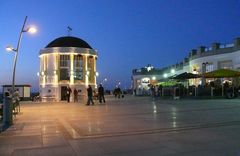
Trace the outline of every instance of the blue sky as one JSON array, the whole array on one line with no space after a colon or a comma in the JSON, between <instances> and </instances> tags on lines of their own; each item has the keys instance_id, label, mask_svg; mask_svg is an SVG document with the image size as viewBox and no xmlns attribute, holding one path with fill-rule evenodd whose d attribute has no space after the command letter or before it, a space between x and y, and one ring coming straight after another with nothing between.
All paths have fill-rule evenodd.
<instances>
[{"instance_id":1,"label":"blue sky","mask_svg":"<svg viewBox=\"0 0 240 156\"><path fill-rule=\"evenodd\" d=\"M131 84L131 73L132 69L142 67L150 63L155 67L164 67L182 61L187 56L189 51L201 45L209 46L214 42L219 42L224 44L233 42L233 38L240 37L240 0L123 0L119 1L115 0L43 0L39 1L31 0L0 0L0 17L1 23L0 28L0 85L7 84L11 84L12 75L13 53L7 53L5 50L6 45L10 44L16 46L19 33L25 16L28 16L27 25L36 25L38 29L38 33L33 35L28 34L24 34L20 50L17 66L16 78L17 84L31 84L36 92L38 85L38 78L36 74L39 70L39 50L56 38L67 35L67 26L73 27L72 36L78 37L89 43L93 48L98 50L99 54L99 58L97 64L97 70L100 72L99 83L106 77L108 80L106 88L113 88L120 80L122 88L129 88Z\"/></svg>"}]
</instances>

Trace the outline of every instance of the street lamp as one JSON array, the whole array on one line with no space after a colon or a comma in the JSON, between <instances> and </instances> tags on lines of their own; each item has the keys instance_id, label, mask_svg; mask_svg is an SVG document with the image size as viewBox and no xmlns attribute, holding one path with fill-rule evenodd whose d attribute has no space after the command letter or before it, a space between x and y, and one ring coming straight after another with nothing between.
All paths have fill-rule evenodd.
<instances>
[{"instance_id":1,"label":"street lamp","mask_svg":"<svg viewBox=\"0 0 240 156\"><path fill-rule=\"evenodd\" d=\"M97 78L99 75L99 73L97 72L95 74Z\"/></svg>"},{"instance_id":2,"label":"street lamp","mask_svg":"<svg viewBox=\"0 0 240 156\"><path fill-rule=\"evenodd\" d=\"M152 80L156 80L156 76L154 76L153 75Z\"/></svg>"},{"instance_id":3,"label":"street lamp","mask_svg":"<svg viewBox=\"0 0 240 156\"><path fill-rule=\"evenodd\" d=\"M15 53L14 59L13 70L12 85L12 94L14 93L15 87L15 78L16 66L18 55L21 42L23 33L26 32L34 33L38 30L37 29L33 27L28 27L30 28L25 29L25 25L27 20L27 15L24 20L24 22L21 30L20 33L18 40L17 47L16 49L11 46L7 46L6 49L8 51L14 51Z\"/></svg>"},{"instance_id":4,"label":"street lamp","mask_svg":"<svg viewBox=\"0 0 240 156\"><path fill-rule=\"evenodd\" d=\"M166 73L162 75L164 76L162 77L167 78L168 75Z\"/></svg>"},{"instance_id":5,"label":"street lamp","mask_svg":"<svg viewBox=\"0 0 240 156\"><path fill-rule=\"evenodd\" d=\"M107 78L104 78L100 84L102 84L103 85L106 81L107 83Z\"/></svg>"},{"instance_id":6,"label":"street lamp","mask_svg":"<svg viewBox=\"0 0 240 156\"><path fill-rule=\"evenodd\" d=\"M174 74L175 73L175 69L171 69L171 73Z\"/></svg>"}]
</instances>

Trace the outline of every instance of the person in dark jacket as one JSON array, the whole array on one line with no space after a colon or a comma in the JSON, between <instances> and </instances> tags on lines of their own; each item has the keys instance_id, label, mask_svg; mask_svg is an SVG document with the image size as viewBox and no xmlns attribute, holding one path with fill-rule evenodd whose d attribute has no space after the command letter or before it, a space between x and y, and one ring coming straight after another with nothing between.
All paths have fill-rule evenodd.
<instances>
[{"instance_id":1,"label":"person in dark jacket","mask_svg":"<svg viewBox=\"0 0 240 156\"><path fill-rule=\"evenodd\" d=\"M119 86L117 88L117 94L119 100L120 96L121 98L122 92Z\"/></svg>"},{"instance_id":2,"label":"person in dark jacket","mask_svg":"<svg viewBox=\"0 0 240 156\"><path fill-rule=\"evenodd\" d=\"M70 96L72 92L71 88L70 88L68 85L66 94L67 96L67 101L69 104L70 100Z\"/></svg>"},{"instance_id":3,"label":"person in dark jacket","mask_svg":"<svg viewBox=\"0 0 240 156\"><path fill-rule=\"evenodd\" d=\"M103 84L100 84L98 90L99 102L102 103L102 100L105 104L104 90L103 86L101 85Z\"/></svg>"},{"instance_id":4,"label":"person in dark jacket","mask_svg":"<svg viewBox=\"0 0 240 156\"><path fill-rule=\"evenodd\" d=\"M78 92L76 88L74 88L74 93L73 91L74 95L74 102L78 102Z\"/></svg>"},{"instance_id":5,"label":"person in dark jacket","mask_svg":"<svg viewBox=\"0 0 240 156\"><path fill-rule=\"evenodd\" d=\"M88 84L87 93L88 96L87 105L91 105L90 104L91 101L92 105L94 105L93 98L93 91L91 86L89 85Z\"/></svg>"}]
</instances>

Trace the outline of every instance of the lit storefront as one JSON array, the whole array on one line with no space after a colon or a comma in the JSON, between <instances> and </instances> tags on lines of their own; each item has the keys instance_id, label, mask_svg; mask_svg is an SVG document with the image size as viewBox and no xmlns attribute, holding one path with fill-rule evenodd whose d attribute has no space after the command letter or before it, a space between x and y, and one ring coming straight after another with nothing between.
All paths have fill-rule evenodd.
<instances>
[{"instance_id":1,"label":"lit storefront","mask_svg":"<svg viewBox=\"0 0 240 156\"><path fill-rule=\"evenodd\" d=\"M213 43L211 47L207 47L201 46L198 49L194 49L189 52L189 55L180 62L170 66L162 68L154 68L150 65L139 69L134 69L132 72L132 83L133 89L137 91L137 93L142 94L142 90L149 89L141 82L150 82L146 85L151 85L158 84L158 86L161 82L168 81L169 77L170 77L184 73L184 72L196 74L202 74L206 73L220 69L230 69L240 71L240 38L236 38L233 43L223 45L219 43ZM188 80L187 85L193 85L195 86L208 84L215 79L211 78L196 78ZM232 84L231 78L222 78L218 79L221 84L227 81ZM148 81L142 81L147 79L147 77Z\"/></svg>"}]
</instances>

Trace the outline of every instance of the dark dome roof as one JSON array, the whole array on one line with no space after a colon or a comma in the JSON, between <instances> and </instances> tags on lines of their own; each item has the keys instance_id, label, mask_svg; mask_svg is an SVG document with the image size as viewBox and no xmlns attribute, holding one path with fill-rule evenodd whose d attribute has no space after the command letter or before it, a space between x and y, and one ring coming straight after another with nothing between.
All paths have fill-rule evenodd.
<instances>
[{"instance_id":1,"label":"dark dome roof","mask_svg":"<svg viewBox=\"0 0 240 156\"><path fill-rule=\"evenodd\" d=\"M54 40L48 44L45 48L56 47L74 47L87 48L92 49L92 48L88 43L83 40L79 38L68 36L63 36L65 37L61 37Z\"/></svg>"}]
</instances>

